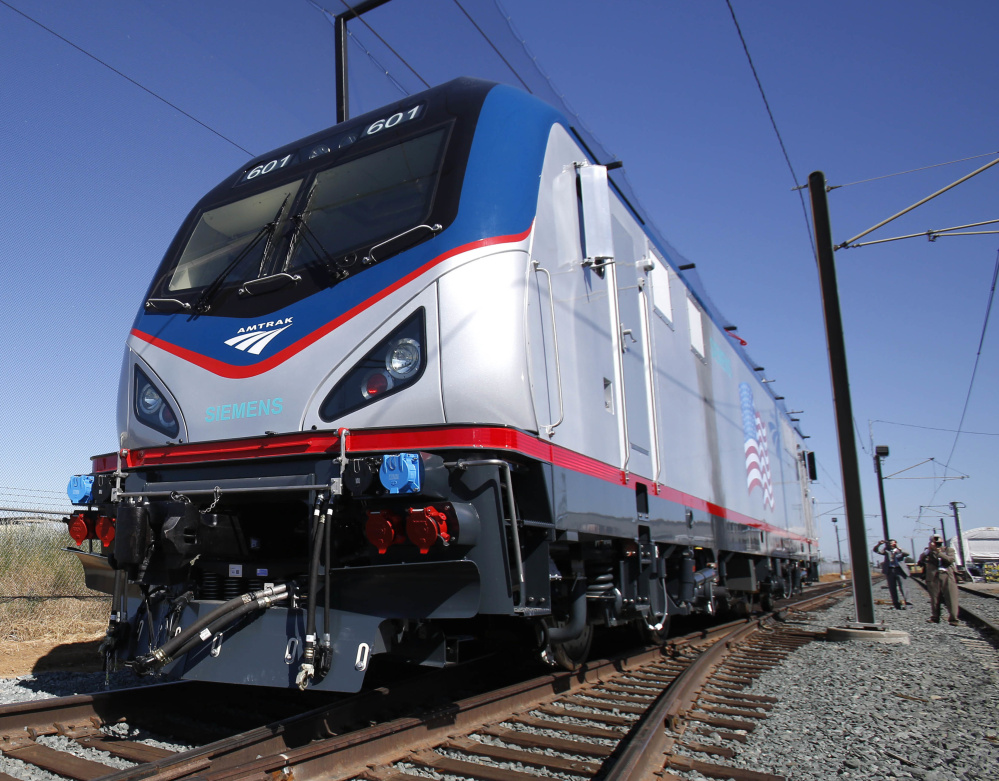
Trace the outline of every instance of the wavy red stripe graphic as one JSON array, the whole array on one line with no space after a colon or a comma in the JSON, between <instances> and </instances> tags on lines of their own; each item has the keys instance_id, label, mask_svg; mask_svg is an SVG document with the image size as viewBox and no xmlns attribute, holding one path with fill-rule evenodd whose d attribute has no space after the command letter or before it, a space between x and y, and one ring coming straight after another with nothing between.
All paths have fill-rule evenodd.
<instances>
[{"instance_id":1,"label":"wavy red stripe graphic","mask_svg":"<svg viewBox=\"0 0 999 781\"><path fill-rule=\"evenodd\" d=\"M174 344L137 329L131 329L131 335L149 344L219 376L229 379L243 379L260 375L278 366L375 304L439 264L460 253L483 247L506 243L516 243L524 240L533 229L533 224L522 233L482 239L457 247L434 258L326 324L262 361L249 366L239 366L227 363Z\"/></svg>"}]
</instances>

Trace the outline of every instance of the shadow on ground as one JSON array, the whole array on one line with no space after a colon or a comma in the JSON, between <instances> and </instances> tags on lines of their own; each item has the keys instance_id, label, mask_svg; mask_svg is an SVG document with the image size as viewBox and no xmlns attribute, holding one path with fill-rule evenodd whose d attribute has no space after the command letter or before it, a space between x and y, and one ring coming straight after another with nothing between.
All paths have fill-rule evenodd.
<instances>
[{"instance_id":1,"label":"shadow on ground","mask_svg":"<svg viewBox=\"0 0 999 781\"><path fill-rule=\"evenodd\" d=\"M95 639L89 641L66 643L53 647L37 659L31 669L34 673L41 672L59 671L72 672L99 672L102 668L102 659L98 651L102 639Z\"/></svg>"}]
</instances>

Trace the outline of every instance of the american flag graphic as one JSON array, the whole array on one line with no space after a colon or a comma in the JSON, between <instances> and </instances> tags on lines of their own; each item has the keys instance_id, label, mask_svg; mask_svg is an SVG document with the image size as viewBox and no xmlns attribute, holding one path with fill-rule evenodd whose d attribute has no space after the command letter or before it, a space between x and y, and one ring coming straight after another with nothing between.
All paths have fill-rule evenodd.
<instances>
[{"instance_id":1,"label":"american flag graphic","mask_svg":"<svg viewBox=\"0 0 999 781\"><path fill-rule=\"evenodd\" d=\"M744 437L745 462L747 474L747 489L750 495L755 487L759 487L762 493L764 505L774 510L774 496L769 462L767 433L766 428L754 405L752 391L748 383L740 383L739 387Z\"/></svg>"}]
</instances>

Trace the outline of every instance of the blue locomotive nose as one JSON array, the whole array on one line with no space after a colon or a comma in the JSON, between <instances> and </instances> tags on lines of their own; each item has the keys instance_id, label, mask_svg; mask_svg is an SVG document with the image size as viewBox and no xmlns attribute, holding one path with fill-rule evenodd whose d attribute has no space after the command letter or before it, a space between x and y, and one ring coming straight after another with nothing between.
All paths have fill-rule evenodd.
<instances>
[{"instance_id":1,"label":"blue locomotive nose","mask_svg":"<svg viewBox=\"0 0 999 781\"><path fill-rule=\"evenodd\" d=\"M397 455L386 455L379 470L379 479L382 484L391 494L410 493L419 493L421 489L421 460L418 453L401 453Z\"/></svg>"},{"instance_id":2,"label":"blue locomotive nose","mask_svg":"<svg viewBox=\"0 0 999 781\"><path fill-rule=\"evenodd\" d=\"M76 475L71 477L67 487L67 494L72 504L77 505L83 505L90 504L93 500L93 487L94 479L92 475Z\"/></svg>"}]
</instances>

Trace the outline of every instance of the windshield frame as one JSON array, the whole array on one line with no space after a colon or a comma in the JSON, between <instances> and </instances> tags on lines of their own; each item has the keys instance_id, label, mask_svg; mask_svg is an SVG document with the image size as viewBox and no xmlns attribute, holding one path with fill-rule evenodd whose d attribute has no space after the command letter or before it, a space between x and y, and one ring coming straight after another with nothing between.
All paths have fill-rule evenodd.
<instances>
[{"instance_id":1,"label":"windshield frame","mask_svg":"<svg viewBox=\"0 0 999 781\"><path fill-rule=\"evenodd\" d=\"M246 180L245 168L214 190L191 212L163 260L147 294L146 312L157 313L157 308L149 305L148 301L169 300L193 306L210 287L209 283L181 290L171 289L170 285L182 257L206 215L220 209L300 182L280 220L282 224L276 234L264 238L270 246L268 263L256 276L228 274L211 294L211 305L200 312L225 317L251 317L273 312L365 270L360 263L346 275L336 276L326 264L317 263L285 265L300 248L288 246L292 237L299 241L304 230L296 227L295 218L300 216L313 185L325 172L369 158L435 133L443 133L436 151L432 182L422 217L406 227L404 234L423 223L432 223L438 230L422 232L378 259L383 260L432 237L455 219L468 150L472 132L456 133L456 127L466 123L464 117L449 113L431 122L414 122L401 129L353 144L330 154L296 163L279 172L250 181ZM286 266L288 279L292 282L261 295L239 295L243 284L275 272L285 273ZM351 251L360 257L387 240L391 241L400 232L393 229L374 233Z\"/></svg>"}]
</instances>

